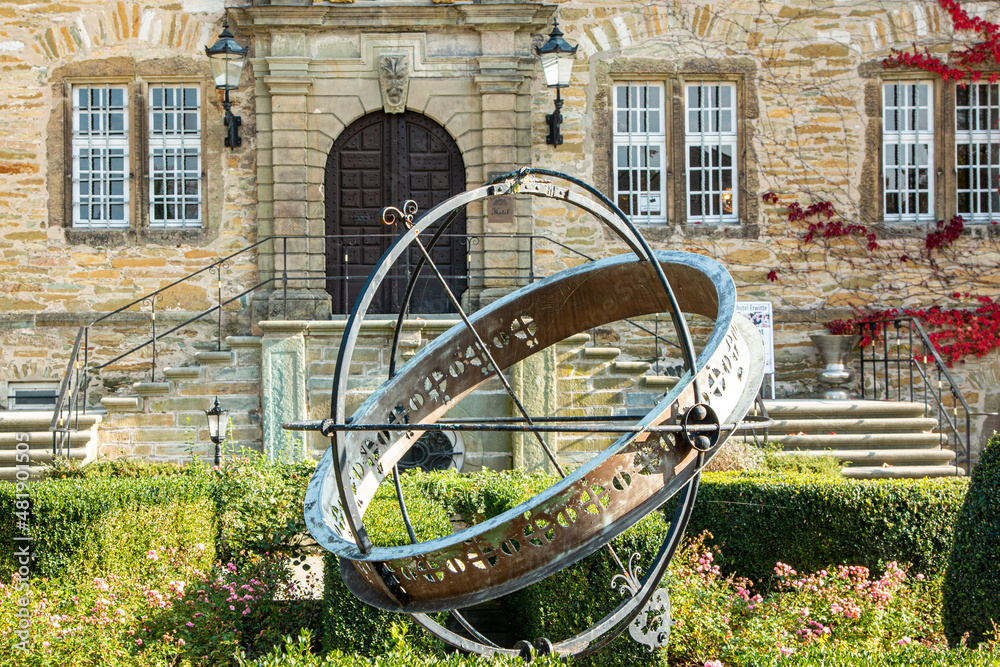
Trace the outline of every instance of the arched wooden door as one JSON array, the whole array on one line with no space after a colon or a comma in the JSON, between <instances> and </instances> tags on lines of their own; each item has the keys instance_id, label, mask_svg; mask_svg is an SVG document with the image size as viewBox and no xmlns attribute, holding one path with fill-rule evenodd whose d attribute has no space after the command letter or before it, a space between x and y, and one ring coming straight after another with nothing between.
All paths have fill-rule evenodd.
<instances>
[{"instance_id":1,"label":"arched wooden door","mask_svg":"<svg viewBox=\"0 0 1000 667\"><path fill-rule=\"evenodd\" d=\"M379 111L362 117L345 129L335 142L328 157L325 176L326 261L327 289L332 297L334 313L349 313L363 289L367 276L391 243L403 230L383 226L380 221L381 210L387 206L401 207L406 199L417 201L420 214L448 198L465 190L465 168L458 146L446 131L434 121L418 113L389 114ZM463 212L430 254L458 298L468 286L466 220ZM419 250L414 248L397 263L368 312L398 313L410 272L419 258ZM451 303L435 277L426 268L418 281L409 309L414 314L452 313Z\"/></svg>"}]
</instances>

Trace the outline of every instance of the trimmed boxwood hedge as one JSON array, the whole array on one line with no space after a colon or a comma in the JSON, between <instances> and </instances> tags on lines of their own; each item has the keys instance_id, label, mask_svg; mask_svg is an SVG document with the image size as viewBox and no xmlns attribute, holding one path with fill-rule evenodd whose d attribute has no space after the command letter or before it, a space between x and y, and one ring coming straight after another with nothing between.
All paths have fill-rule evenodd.
<instances>
[{"instance_id":1,"label":"trimmed boxwood hedge","mask_svg":"<svg viewBox=\"0 0 1000 667\"><path fill-rule=\"evenodd\" d=\"M769 583L776 562L781 561L800 571L814 571L836 564L863 565L876 572L892 561L912 564L914 571L930 575L943 572L952 543L955 519L969 485L965 478L872 480L862 481L831 477L745 473L710 473L705 475L687 534L709 531L723 554L719 562L725 572Z\"/></svg>"},{"instance_id":2,"label":"trimmed boxwood hedge","mask_svg":"<svg viewBox=\"0 0 1000 667\"><path fill-rule=\"evenodd\" d=\"M324 558L324 605L321 618L323 648L327 651L337 650L371 656L387 653L395 644L391 630L394 625L402 625L397 631L404 630L417 648L428 649L436 642L405 615L381 610L367 605L356 598L347 588L342 580L337 556L328 552ZM375 546L400 546L411 543L401 517L393 483L384 483L366 510L364 518L366 529ZM448 514L442 504L407 485L403 492L411 522L419 539L425 540L450 534L452 529Z\"/></svg>"},{"instance_id":3,"label":"trimmed boxwood hedge","mask_svg":"<svg viewBox=\"0 0 1000 667\"><path fill-rule=\"evenodd\" d=\"M213 481L206 476L177 475L169 477L74 479L37 481L28 485L31 504L28 533L33 537L31 575L50 577L65 574L96 574L123 573L144 560L149 549L155 546L173 545L182 547L204 542L207 548L201 557L206 566L213 561L215 537L215 508L212 498ZM9 483L0 485L0 512L7 517L14 517L16 486ZM0 550L0 575L7 580L16 569L12 549ZM16 528L15 520L0 521L0 542L11 545Z\"/></svg>"},{"instance_id":4,"label":"trimmed boxwood hedge","mask_svg":"<svg viewBox=\"0 0 1000 667\"><path fill-rule=\"evenodd\" d=\"M995 631L995 625L1000 628L1000 437L995 434L983 451L979 462L972 475L970 487L956 524L954 541L944 582L942 615L945 632L950 644L957 645L968 632L968 646L976 646Z\"/></svg>"}]
</instances>

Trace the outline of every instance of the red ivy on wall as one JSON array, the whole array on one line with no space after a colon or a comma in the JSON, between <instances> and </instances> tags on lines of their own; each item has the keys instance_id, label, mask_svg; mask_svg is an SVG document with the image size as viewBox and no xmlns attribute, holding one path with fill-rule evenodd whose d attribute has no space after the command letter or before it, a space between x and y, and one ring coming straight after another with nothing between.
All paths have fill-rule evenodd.
<instances>
[{"instance_id":1,"label":"red ivy on wall","mask_svg":"<svg viewBox=\"0 0 1000 667\"><path fill-rule=\"evenodd\" d=\"M970 16L961 6L957 0L938 0L938 4L949 14L956 30L976 33L980 41L950 53L956 66L949 65L930 53L926 48L922 51L908 52L894 51L893 55L883 61L883 68L905 67L918 68L941 76L943 80L978 82L982 79L983 73L976 70L985 64L1000 63L1000 25L985 20L977 16ZM994 72L987 76L989 83L996 83L1000 78L1000 73Z\"/></svg>"},{"instance_id":2,"label":"red ivy on wall","mask_svg":"<svg viewBox=\"0 0 1000 667\"><path fill-rule=\"evenodd\" d=\"M826 325L831 334L850 334L859 332L859 323L878 322L899 317L911 317L919 321L929 329L928 337L948 366L964 361L971 356L981 357L1000 347L1000 303L986 296L970 297L970 293L956 294L951 295L956 299L974 299L979 305L974 308L943 309L937 306L924 309L895 309L873 310L862 313L855 319L831 321ZM884 324L877 324L866 328L861 343L863 348L872 342L873 335L878 335L884 328Z\"/></svg>"}]
</instances>

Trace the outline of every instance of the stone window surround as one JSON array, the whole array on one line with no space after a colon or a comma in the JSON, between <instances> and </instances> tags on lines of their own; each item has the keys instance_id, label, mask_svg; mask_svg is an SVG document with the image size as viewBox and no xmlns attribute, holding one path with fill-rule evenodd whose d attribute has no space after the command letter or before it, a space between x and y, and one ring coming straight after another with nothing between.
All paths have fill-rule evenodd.
<instances>
[{"instance_id":1,"label":"stone window surround","mask_svg":"<svg viewBox=\"0 0 1000 667\"><path fill-rule=\"evenodd\" d=\"M881 60L865 62L859 69L859 74L866 79L864 86L864 104L867 121L865 133L865 157L863 161L859 211L862 222L892 230L893 234L910 231L922 232L940 220L950 220L957 212L957 200L955 92L956 82L943 82L937 77L930 77L925 71L883 70ZM934 118L934 152L932 163L934 172L933 201L933 222L896 222L882 220L882 206L884 181L881 169L882 159L882 85L888 81L934 80L932 107ZM994 235L993 227L988 222L965 220L966 229L975 234L985 232Z\"/></svg>"},{"instance_id":2,"label":"stone window surround","mask_svg":"<svg viewBox=\"0 0 1000 667\"><path fill-rule=\"evenodd\" d=\"M124 56L69 64L53 71L50 81L52 92L52 110L49 118L46 143L50 225L63 227L68 242L104 246L140 244L147 245L206 244L218 235L222 212L222 200L216 193L222 180L223 150L221 114L208 113L216 96L208 62L182 57L138 61ZM129 100L129 199L130 226L126 229L96 229L74 228L72 224L72 102L70 90L74 84L105 84L127 85ZM160 83L197 85L201 93L202 203L202 225L198 228L149 228L149 119L148 86Z\"/></svg>"},{"instance_id":3,"label":"stone window surround","mask_svg":"<svg viewBox=\"0 0 1000 667\"><path fill-rule=\"evenodd\" d=\"M755 167L756 161L752 146L754 131L753 122L758 116L758 99L755 81L756 67L749 59L698 59L685 61L679 65L674 59L617 57L612 60L592 60L595 80L593 137L594 143L594 183L603 192L613 192L613 96L615 83L629 81L648 81L664 83L668 165L667 202L668 222L643 225L643 233L653 241L676 233L744 238L758 238L760 231L759 220L758 176ZM698 81L714 81L735 82L737 91L737 181L740 193L737 201L739 224L701 224L687 223L687 198L682 166L680 178L672 165L685 165L683 84Z\"/></svg>"}]
</instances>

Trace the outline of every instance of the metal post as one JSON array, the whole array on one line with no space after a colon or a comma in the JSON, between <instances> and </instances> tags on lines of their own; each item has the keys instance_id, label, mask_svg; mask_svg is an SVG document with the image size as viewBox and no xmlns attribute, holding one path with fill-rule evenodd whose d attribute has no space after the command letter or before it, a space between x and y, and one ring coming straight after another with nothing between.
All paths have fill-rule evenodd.
<instances>
[{"instance_id":1,"label":"metal post","mask_svg":"<svg viewBox=\"0 0 1000 667\"><path fill-rule=\"evenodd\" d=\"M899 319L894 321L895 337L896 365L897 373L897 400L901 400L901 382L900 349L900 342L899 333L900 323Z\"/></svg>"},{"instance_id":2,"label":"metal post","mask_svg":"<svg viewBox=\"0 0 1000 667\"><path fill-rule=\"evenodd\" d=\"M155 296L151 298L151 313L152 335L152 360L150 382L155 382L156 362L156 343L157 339L156 334L156 317L155 306L156 300Z\"/></svg>"},{"instance_id":3,"label":"metal post","mask_svg":"<svg viewBox=\"0 0 1000 667\"><path fill-rule=\"evenodd\" d=\"M913 352L913 323L910 319L908 330L908 346L909 362L908 366L909 370L909 399L912 403L914 399L913 366L915 362Z\"/></svg>"},{"instance_id":4,"label":"metal post","mask_svg":"<svg viewBox=\"0 0 1000 667\"><path fill-rule=\"evenodd\" d=\"M865 353L862 340L862 345L860 349L860 373L861 395L862 400L866 398ZM859 332L863 340L865 335L866 323L859 323Z\"/></svg>"},{"instance_id":5,"label":"metal post","mask_svg":"<svg viewBox=\"0 0 1000 667\"><path fill-rule=\"evenodd\" d=\"M222 325L222 280L221 278L222 266L221 264L217 266L217 301L219 313L218 316L217 351L221 351Z\"/></svg>"}]
</instances>

